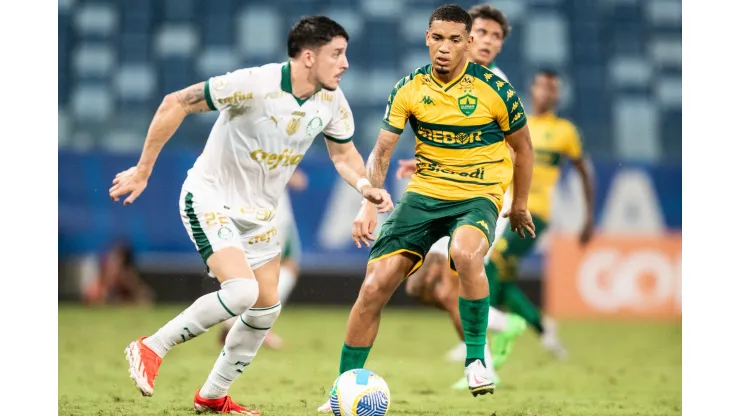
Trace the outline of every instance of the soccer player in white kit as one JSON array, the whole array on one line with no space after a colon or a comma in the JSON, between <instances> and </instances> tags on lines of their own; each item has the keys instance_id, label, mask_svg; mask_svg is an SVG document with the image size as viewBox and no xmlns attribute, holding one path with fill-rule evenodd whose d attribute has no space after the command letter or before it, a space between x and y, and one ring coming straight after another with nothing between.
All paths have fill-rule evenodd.
<instances>
[{"instance_id":1,"label":"soccer player in white kit","mask_svg":"<svg viewBox=\"0 0 740 416\"><path fill-rule=\"evenodd\" d=\"M162 358L176 345L196 337L226 319L240 317L227 335L225 345L204 385L194 394L195 411L240 414L260 414L235 403L227 394L229 387L251 362L281 311L277 290L280 262L280 248L273 220L277 203L291 175L316 136L323 132L330 156L339 174L382 212L393 208L391 197L384 189L372 188L364 175L364 162L351 140L354 130L352 112L338 85L342 74L349 66L346 55L348 35L341 25L324 16L302 18L291 30L288 37L288 62L238 70L194 85L165 97L153 118L138 165L116 175L109 195L115 201L125 197L124 206L132 203L144 190L159 152L190 112L220 111L201 156L195 163L182 187L180 208L183 224L212 275L222 284L220 290L203 296L151 336L144 336L130 343L126 349L130 376L143 395L151 397Z\"/></svg>"}]
</instances>

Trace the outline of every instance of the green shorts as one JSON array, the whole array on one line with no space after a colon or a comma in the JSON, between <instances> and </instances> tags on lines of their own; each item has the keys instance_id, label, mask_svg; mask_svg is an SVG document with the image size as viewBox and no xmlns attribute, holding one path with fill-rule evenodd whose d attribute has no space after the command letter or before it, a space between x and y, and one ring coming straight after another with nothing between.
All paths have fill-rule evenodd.
<instances>
[{"instance_id":1,"label":"green shorts","mask_svg":"<svg viewBox=\"0 0 740 416\"><path fill-rule=\"evenodd\" d=\"M516 276L516 271L520 258L528 255L535 246L538 239L529 237L523 239L516 233L507 226L504 232L496 241L492 250L491 257L499 271L499 276L501 280L513 280ZM539 235L545 231L548 225L547 221L536 215L532 215L532 219L535 226L535 234Z\"/></svg>"},{"instance_id":2,"label":"green shorts","mask_svg":"<svg viewBox=\"0 0 740 416\"><path fill-rule=\"evenodd\" d=\"M406 192L399 201L388 219L381 228L379 235L370 252L369 263L400 253L409 253L419 258L408 274L409 275L418 269L431 246L442 237L452 235L457 228L464 226L471 226L481 231L491 245L499 211L493 202L483 197L476 197L471 199L455 201L437 199L412 192ZM455 270L454 263L450 260L451 269Z\"/></svg>"}]
</instances>

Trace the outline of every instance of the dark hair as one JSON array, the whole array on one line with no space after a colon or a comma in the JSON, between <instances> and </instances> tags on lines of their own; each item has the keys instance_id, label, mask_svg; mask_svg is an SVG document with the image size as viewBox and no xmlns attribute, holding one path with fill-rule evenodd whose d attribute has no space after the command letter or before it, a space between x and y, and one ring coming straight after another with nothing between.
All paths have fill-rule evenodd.
<instances>
[{"instance_id":1,"label":"dark hair","mask_svg":"<svg viewBox=\"0 0 740 416\"><path fill-rule=\"evenodd\" d=\"M333 38L340 36L349 41L349 36L346 31L340 24L325 16L308 16L300 19L291 29L288 36L288 56L294 58L304 49L309 49L318 48L332 41Z\"/></svg>"},{"instance_id":2,"label":"dark hair","mask_svg":"<svg viewBox=\"0 0 740 416\"><path fill-rule=\"evenodd\" d=\"M472 27L472 18L463 8L455 4L446 4L435 9L430 18L429 23L430 28L433 21L443 21L460 23L464 23L467 32L470 32Z\"/></svg>"},{"instance_id":3,"label":"dark hair","mask_svg":"<svg viewBox=\"0 0 740 416\"><path fill-rule=\"evenodd\" d=\"M481 4L474 6L468 11L473 21L478 18L492 20L496 22L501 26L503 33L503 38L506 39L510 33L511 27L508 22L508 20L503 12L493 6L486 4Z\"/></svg>"},{"instance_id":4,"label":"dark hair","mask_svg":"<svg viewBox=\"0 0 740 416\"><path fill-rule=\"evenodd\" d=\"M551 68L539 68L535 73L535 77L540 76L545 76L549 78L559 78L559 73L555 70Z\"/></svg>"}]
</instances>

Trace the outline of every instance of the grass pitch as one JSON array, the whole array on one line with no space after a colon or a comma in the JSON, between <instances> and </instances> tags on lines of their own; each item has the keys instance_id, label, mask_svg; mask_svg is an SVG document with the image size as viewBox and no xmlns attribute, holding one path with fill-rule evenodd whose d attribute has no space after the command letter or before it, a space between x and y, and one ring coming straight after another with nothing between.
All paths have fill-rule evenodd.
<instances>
[{"instance_id":1,"label":"grass pitch","mask_svg":"<svg viewBox=\"0 0 740 416\"><path fill-rule=\"evenodd\" d=\"M518 340L511 358L501 370L502 384L494 394L474 398L467 392L452 391L449 386L462 375L463 364L445 362L444 355L457 341L446 314L434 310L389 309L384 312L380 333L366 366L384 377L391 389L392 400L389 415L450 416L530 416L561 415L574 416L681 415L681 323L560 322L560 334L571 355L566 362L555 361L541 347L537 338L530 331ZM152 309L90 309L62 305L59 310L59 415L193 415L192 396L205 380L220 349L215 329L173 350L163 361L153 398L142 397L129 378L123 351L128 343L139 336L150 334L181 311L184 307L159 307ZM337 374L339 355L349 308L309 308L287 305L274 329L287 343L282 351L262 350L229 392L236 401L258 409L266 416L317 415L315 409L327 399L327 392Z\"/></svg>"}]
</instances>

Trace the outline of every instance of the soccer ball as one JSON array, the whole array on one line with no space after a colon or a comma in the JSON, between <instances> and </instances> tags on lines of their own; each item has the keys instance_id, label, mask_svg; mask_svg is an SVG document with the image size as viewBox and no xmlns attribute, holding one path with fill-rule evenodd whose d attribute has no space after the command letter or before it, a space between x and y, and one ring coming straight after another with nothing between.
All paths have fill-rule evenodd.
<instances>
[{"instance_id":1,"label":"soccer ball","mask_svg":"<svg viewBox=\"0 0 740 416\"><path fill-rule=\"evenodd\" d=\"M330 403L332 411L335 416L385 416L390 406L390 393L389 388L383 378L370 370L362 369L353 369L341 374L334 383L330 396Z\"/></svg>"}]
</instances>

